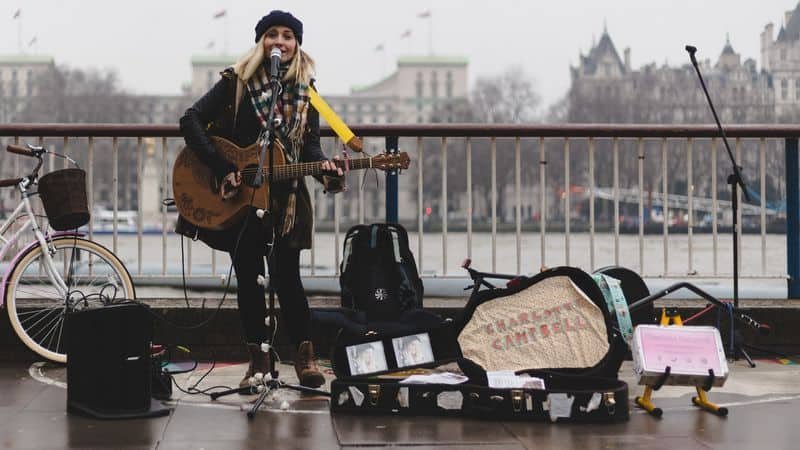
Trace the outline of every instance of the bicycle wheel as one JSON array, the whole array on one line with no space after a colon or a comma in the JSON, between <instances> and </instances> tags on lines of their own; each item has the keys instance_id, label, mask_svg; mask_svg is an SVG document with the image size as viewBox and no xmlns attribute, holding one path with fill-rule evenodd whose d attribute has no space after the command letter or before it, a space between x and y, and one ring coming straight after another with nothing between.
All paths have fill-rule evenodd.
<instances>
[{"instance_id":1,"label":"bicycle wheel","mask_svg":"<svg viewBox=\"0 0 800 450\"><path fill-rule=\"evenodd\" d=\"M67 359L64 320L68 312L89 308L102 307L112 303L135 298L135 291L130 275L122 262L109 250L93 241L71 236L61 236L50 241L54 268L63 280L68 289L66 295L62 294L47 274L43 249L39 246L32 247L12 268L6 285L5 302L11 325L24 344L39 355L54 362L65 363Z\"/></svg>"}]
</instances>

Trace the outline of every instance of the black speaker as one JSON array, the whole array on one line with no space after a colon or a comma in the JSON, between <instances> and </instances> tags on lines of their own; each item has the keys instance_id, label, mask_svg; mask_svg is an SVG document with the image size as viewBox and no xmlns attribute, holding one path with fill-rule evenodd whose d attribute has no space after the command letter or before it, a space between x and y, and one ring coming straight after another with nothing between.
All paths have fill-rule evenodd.
<instances>
[{"instance_id":1,"label":"black speaker","mask_svg":"<svg viewBox=\"0 0 800 450\"><path fill-rule=\"evenodd\" d=\"M67 410L71 413L77 413L103 419L116 419L158 416L168 414L170 410L152 399L151 372L151 345L153 329L152 317L146 306L136 303L122 303L101 308L89 309L69 313L66 318L67 350Z\"/></svg>"}]
</instances>

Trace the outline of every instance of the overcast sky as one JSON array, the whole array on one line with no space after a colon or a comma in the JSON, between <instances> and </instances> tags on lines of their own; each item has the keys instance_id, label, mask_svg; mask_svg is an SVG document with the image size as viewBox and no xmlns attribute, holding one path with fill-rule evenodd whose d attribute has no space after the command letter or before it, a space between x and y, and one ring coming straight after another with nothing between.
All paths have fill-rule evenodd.
<instances>
[{"instance_id":1,"label":"overcast sky","mask_svg":"<svg viewBox=\"0 0 800 450\"><path fill-rule=\"evenodd\" d=\"M228 53L239 55L253 45L255 22L271 9L290 10L305 23L304 47L317 61L318 86L322 94L347 94L351 86L374 83L393 71L397 56L410 54L425 55L432 49L435 55L462 56L469 60L469 81L471 86L478 77L497 74L514 65L520 65L533 80L546 105L565 95L570 83L569 69L602 33L605 24L621 56L625 47L631 47L634 68L650 62L678 65L689 61L683 47L688 42L698 47L698 58L716 60L724 45L727 33L736 52L760 62L760 34L769 21L781 27L785 11L796 8L796 0L560 0L547 2L532 0L337 0L254 1L214 0L138 0L134 1L84 0L1 0L0 5L0 54L18 53L18 27L21 23L22 46L26 52L53 55L57 63L79 68L111 69L118 72L124 89L141 94L178 94L182 84L190 80L190 57L195 54L223 52L226 40ZM225 17L214 19L215 13L225 10ZM405 30L412 30L409 38L400 39ZM430 10L430 18L417 17ZM16 10L22 10L19 18L13 19ZM381 43L384 51L375 51Z\"/></svg>"}]
</instances>

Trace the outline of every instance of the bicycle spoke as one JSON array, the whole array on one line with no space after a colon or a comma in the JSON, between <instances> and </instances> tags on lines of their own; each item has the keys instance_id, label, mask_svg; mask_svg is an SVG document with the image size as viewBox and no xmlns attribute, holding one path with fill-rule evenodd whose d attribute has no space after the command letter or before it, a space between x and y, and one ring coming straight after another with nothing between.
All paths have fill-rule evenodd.
<instances>
[{"instance_id":1,"label":"bicycle spoke","mask_svg":"<svg viewBox=\"0 0 800 450\"><path fill-rule=\"evenodd\" d=\"M84 239L64 239L56 238L53 242L52 260L45 252L49 249L38 249L12 268L8 289L9 316L15 332L26 345L37 353L54 361L64 362L66 358L66 348L68 339L67 314L72 311L105 307L119 297L132 296L132 286L127 275L115 256L102 247Z\"/></svg>"},{"instance_id":2,"label":"bicycle spoke","mask_svg":"<svg viewBox=\"0 0 800 450\"><path fill-rule=\"evenodd\" d=\"M53 333L56 331L58 324L63 323L63 315L58 315L56 324L48 327L50 331L40 340L43 344L47 339L48 343L45 348L51 349L52 347L51 345L53 337L57 334ZM50 337L48 341L48 336Z\"/></svg>"},{"instance_id":3,"label":"bicycle spoke","mask_svg":"<svg viewBox=\"0 0 800 450\"><path fill-rule=\"evenodd\" d=\"M63 308L63 306L55 306L48 308L44 308L33 311L26 311L21 313L17 313L17 316L20 317L20 323L25 323L30 321L36 319L38 315L45 314L55 310ZM34 314L34 317L29 317L22 319L23 316L26 316L30 314Z\"/></svg>"},{"instance_id":4,"label":"bicycle spoke","mask_svg":"<svg viewBox=\"0 0 800 450\"><path fill-rule=\"evenodd\" d=\"M58 352L61 347L61 338L62 338L65 321L62 321L59 328L58 339L57 339L55 351Z\"/></svg>"},{"instance_id":5,"label":"bicycle spoke","mask_svg":"<svg viewBox=\"0 0 800 450\"><path fill-rule=\"evenodd\" d=\"M61 316L61 314L57 314L54 318L49 321L46 326L41 327L34 335L29 335L31 338L38 341L37 336L41 335L41 332L45 330L50 329L50 325L54 322L52 321L58 320Z\"/></svg>"},{"instance_id":6,"label":"bicycle spoke","mask_svg":"<svg viewBox=\"0 0 800 450\"><path fill-rule=\"evenodd\" d=\"M48 341L48 348L54 351L58 351L59 349L61 333L65 322L65 315L62 314L56 324L52 328L52 333L50 338ZM56 342L56 347L51 346L55 337L59 337Z\"/></svg>"},{"instance_id":7,"label":"bicycle spoke","mask_svg":"<svg viewBox=\"0 0 800 450\"><path fill-rule=\"evenodd\" d=\"M25 284L21 285L25 287L24 291L18 288L17 291L34 296L39 296L36 298L56 298L60 300L61 296L56 290L50 291L45 291L44 289L40 289L36 290L35 286L39 285ZM44 286L40 286L43 288Z\"/></svg>"},{"instance_id":8,"label":"bicycle spoke","mask_svg":"<svg viewBox=\"0 0 800 450\"><path fill-rule=\"evenodd\" d=\"M40 323L44 320L51 316L54 311L58 312L58 309L51 308L53 309L42 310L43 314L38 317L39 318L33 317L29 318L25 322L30 324L31 320L38 319L27 327L26 325L26 329L32 329L36 327Z\"/></svg>"},{"instance_id":9,"label":"bicycle spoke","mask_svg":"<svg viewBox=\"0 0 800 450\"><path fill-rule=\"evenodd\" d=\"M62 308L48 308L46 309L42 309L36 312L33 316L25 318L20 318L20 324L27 328L32 328L36 326L40 322L50 315L54 311L58 311ZM32 321L36 321L32 325L28 326Z\"/></svg>"}]
</instances>

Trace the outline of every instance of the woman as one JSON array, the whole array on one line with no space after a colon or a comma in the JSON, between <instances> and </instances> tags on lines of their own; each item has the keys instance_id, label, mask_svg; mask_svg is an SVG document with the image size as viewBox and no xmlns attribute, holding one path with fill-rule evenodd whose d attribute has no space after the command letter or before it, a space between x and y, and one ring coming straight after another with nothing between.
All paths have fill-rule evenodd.
<instances>
[{"instance_id":1,"label":"woman","mask_svg":"<svg viewBox=\"0 0 800 450\"><path fill-rule=\"evenodd\" d=\"M270 54L275 47L281 51L279 74L282 89L274 113L280 124L271 139L281 139L287 161L303 162L322 161L322 167L327 175L319 178L327 192L338 192L344 189L343 172L321 152L319 132L319 113L309 104L308 91L312 83L313 59L301 49L303 33L302 23L290 13L276 10L263 17L255 27L255 46L232 67L223 71L220 80L184 114L180 121L180 128L187 144L210 167L221 182L220 194L225 198L236 195L242 179L234 164L224 159L209 139L209 135L221 136L242 147L251 145L263 137L268 117ZM269 371L269 355L261 351L261 343L267 339L266 311L264 287L257 283L258 275L264 275L263 256L268 255L270 277L280 302L281 322L297 349L295 367L300 384L317 388L325 382L316 364L310 330L310 313L299 272L299 250L310 248L313 216L309 194L304 181L300 180L281 183L272 187L274 205L269 220L261 221L253 210L239 225L223 231L198 230L197 236L213 248L228 251L231 255L238 283L237 300L251 363L239 386L246 387L253 373ZM271 247L273 227L264 223L277 221L275 245Z\"/></svg>"}]
</instances>

